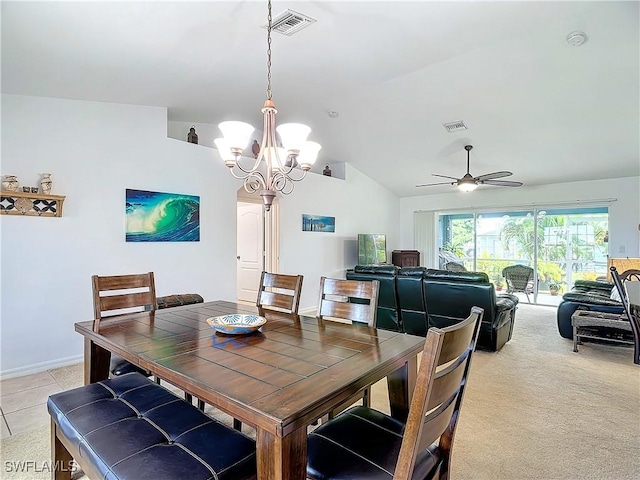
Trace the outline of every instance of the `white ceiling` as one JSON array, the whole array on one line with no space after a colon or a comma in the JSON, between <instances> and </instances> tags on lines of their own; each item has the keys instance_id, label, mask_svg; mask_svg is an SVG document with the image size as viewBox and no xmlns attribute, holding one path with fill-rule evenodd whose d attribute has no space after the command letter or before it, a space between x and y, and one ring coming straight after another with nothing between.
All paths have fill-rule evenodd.
<instances>
[{"instance_id":1,"label":"white ceiling","mask_svg":"<svg viewBox=\"0 0 640 480\"><path fill-rule=\"evenodd\" d=\"M452 186L416 188L416 184L440 181L431 173L460 177L466 172L464 144L472 143L471 172L475 176L499 170L510 170L515 174L507 179L530 185L640 175L640 35L639 2L553 2L309 1L273 2L274 16L289 8L317 19L316 23L290 37L273 34L273 98L279 111L278 122L297 121L312 126L311 139L323 144L318 163L346 161L402 197L452 191ZM212 123L239 118L260 127L266 84L266 1L146 2L11 2L2 0L2 92L7 93L168 107L169 120ZM568 46L566 36L577 29L586 32L589 40L581 47ZM448 134L441 124L463 119L469 130ZM327 111L339 111L339 118L329 118Z\"/></svg>"}]
</instances>

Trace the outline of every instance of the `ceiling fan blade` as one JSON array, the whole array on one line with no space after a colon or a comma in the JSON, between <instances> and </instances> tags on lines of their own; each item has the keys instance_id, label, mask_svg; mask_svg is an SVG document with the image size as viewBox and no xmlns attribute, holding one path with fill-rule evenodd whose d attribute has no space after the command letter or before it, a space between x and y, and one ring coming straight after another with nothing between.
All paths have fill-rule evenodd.
<instances>
[{"instance_id":1,"label":"ceiling fan blade","mask_svg":"<svg viewBox=\"0 0 640 480\"><path fill-rule=\"evenodd\" d=\"M503 186L514 187L519 187L523 185L523 183L521 182L512 181L494 180L484 180L477 183L485 185Z\"/></svg>"},{"instance_id":2,"label":"ceiling fan blade","mask_svg":"<svg viewBox=\"0 0 640 480\"><path fill-rule=\"evenodd\" d=\"M499 172L494 172L482 175L474 178L478 181L482 181L496 179L510 176L514 173L507 171L497 171Z\"/></svg>"},{"instance_id":3,"label":"ceiling fan blade","mask_svg":"<svg viewBox=\"0 0 640 480\"><path fill-rule=\"evenodd\" d=\"M441 182L439 183L424 184L416 185L416 187L434 186L437 185L454 185L458 182Z\"/></svg>"},{"instance_id":4,"label":"ceiling fan blade","mask_svg":"<svg viewBox=\"0 0 640 480\"><path fill-rule=\"evenodd\" d=\"M432 176L440 177L443 178L447 178L458 181L459 179L455 177L448 176L436 174L432 174Z\"/></svg>"}]
</instances>

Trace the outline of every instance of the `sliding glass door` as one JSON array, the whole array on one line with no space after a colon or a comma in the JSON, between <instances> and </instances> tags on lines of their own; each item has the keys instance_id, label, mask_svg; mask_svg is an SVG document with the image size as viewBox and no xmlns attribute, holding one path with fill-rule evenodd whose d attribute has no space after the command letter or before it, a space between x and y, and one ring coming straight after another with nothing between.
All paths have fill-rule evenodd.
<instances>
[{"instance_id":1,"label":"sliding glass door","mask_svg":"<svg viewBox=\"0 0 640 480\"><path fill-rule=\"evenodd\" d=\"M539 290L552 296L559 295L572 287L576 280L584 279L591 280L606 276L608 245L608 208L562 209L541 210L538 214L538 229L540 238L538 256Z\"/></svg>"},{"instance_id":2,"label":"sliding glass door","mask_svg":"<svg viewBox=\"0 0 640 480\"><path fill-rule=\"evenodd\" d=\"M531 287L533 297L524 293L517 293L521 300L556 306L561 300L561 294L573 285L576 279L595 279L606 275L608 244L608 207L592 208L550 209L529 209L504 211L466 212L439 215L440 269L480 271L485 272L498 290L507 289L502 273L505 267L511 265L525 265L534 268L534 277Z\"/></svg>"}]
</instances>

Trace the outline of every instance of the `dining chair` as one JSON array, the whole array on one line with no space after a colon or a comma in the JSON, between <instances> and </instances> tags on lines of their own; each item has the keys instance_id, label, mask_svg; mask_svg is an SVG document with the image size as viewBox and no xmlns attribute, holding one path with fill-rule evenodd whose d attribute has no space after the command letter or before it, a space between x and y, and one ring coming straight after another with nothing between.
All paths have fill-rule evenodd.
<instances>
[{"instance_id":1,"label":"dining chair","mask_svg":"<svg viewBox=\"0 0 640 480\"><path fill-rule=\"evenodd\" d=\"M621 302L624 310L624 314L630 323L634 341L634 353L633 360L634 364L640 365L640 318L633 314L631 312L628 295L623 282L630 281L640 281L640 270L628 270L619 275L616 268L617 267L613 266L610 269L611 275L615 286L621 298Z\"/></svg>"},{"instance_id":2,"label":"dining chair","mask_svg":"<svg viewBox=\"0 0 640 480\"><path fill-rule=\"evenodd\" d=\"M99 332L101 321L105 318L112 318L127 313L145 310L156 311L157 305L154 276L153 271L142 274L135 274L111 276L92 275L94 313L93 330ZM113 354L111 355L110 372L116 376L135 371L142 373L149 377L150 373Z\"/></svg>"},{"instance_id":3,"label":"dining chair","mask_svg":"<svg viewBox=\"0 0 640 480\"><path fill-rule=\"evenodd\" d=\"M316 317L320 320L342 321L365 324L370 327L376 328L377 308L380 282L376 280L367 281L363 280L346 280L321 277L318 303ZM333 418L339 412L350 406L359 399L363 399L363 406L370 406L371 387L367 387L364 391L359 392L341 405L337 407L328 414L329 419Z\"/></svg>"},{"instance_id":4,"label":"dining chair","mask_svg":"<svg viewBox=\"0 0 640 480\"><path fill-rule=\"evenodd\" d=\"M451 452L472 357L476 343L483 312L481 308L473 307L468 318L460 323L441 329L434 327L428 330L406 424L374 409L360 406L353 407L315 429L308 437L307 477L316 480L330 480L364 478L371 480L448 479L450 470Z\"/></svg>"},{"instance_id":5,"label":"dining chair","mask_svg":"<svg viewBox=\"0 0 640 480\"><path fill-rule=\"evenodd\" d=\"M271 273L262 270L256 303L260 315L264 315L264 310L273 310L296 315L298 314L299 305L303 279L303 275L291 275ZM234 418L233 423L233 428L241 432L242 426L241 421Z\"/></svg>"},{"instance_id":6,"label":"dining chair","mask_svg":"<svg viewBox=\"0 0 640 480\"><path fill-rule=\"evenodd\" d=\"M619 274L620 279L623 283L629 281L640 281L640 269L628 269Z\"/></svg>"},{"instance_id":7,"label":"dining chair","mask_svg":"<svg viewBox=\"0 0 640 480\"><path fill-rule=\"evenodd\" d=\"M303 279L303 275L288 275L271 273L263 271L261 276L256 305L259 310L265 309L270 309L290 313L297 314L298 312Z\"/></svg>"},{"instance_id":8,"label":"dining chair","mask_svg":"<svg viewBox=\"0 0 640 480\"><path fill-rule=\"evenodd\" d=\"M158 309L155 285L154 272L111 276L92 275L94 314L93 330L98 333L102 319L114 318L120 315L141 311L154 311ZM138 372L150 377L151 373L112 353L109 370L112 376L118 376L132 372ZM191 394L185 393L185 400L191 403L193 399ZM204 411L204 402L198 399L198 408ZM155 381L159 384L161 379L154 377Z\"/></svg>"}]
</instances>

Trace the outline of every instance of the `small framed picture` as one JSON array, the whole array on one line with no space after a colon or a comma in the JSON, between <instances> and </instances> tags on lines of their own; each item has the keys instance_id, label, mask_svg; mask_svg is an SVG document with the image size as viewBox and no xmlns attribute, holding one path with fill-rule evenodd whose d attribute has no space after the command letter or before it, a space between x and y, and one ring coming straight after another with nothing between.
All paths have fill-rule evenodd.
<instances>
[{"instance_id":1,"label":"small framed picture","mask_svg":"<svg viewBox=\"0 0 640 480\"><path fill-rule=\"evenodd\" d=\"M23 193L30 193L30 187L26 186L23 186L22 189Z\"/></svg>"},{"instance_id":2,"label":"small framed picture","mask_svg":"<svg viewBox=\"0 0 640 480\"><path fill-rule=\"evenodd\" d=\"M38 193L38 189L39 191L38 187L31 187L31 193Z\"/></svg>"}]
</instances>

